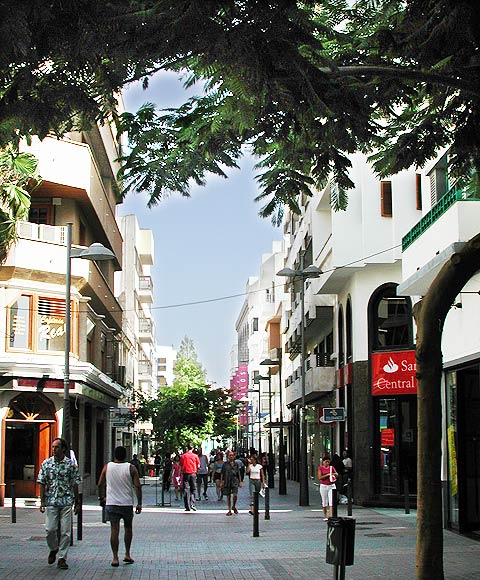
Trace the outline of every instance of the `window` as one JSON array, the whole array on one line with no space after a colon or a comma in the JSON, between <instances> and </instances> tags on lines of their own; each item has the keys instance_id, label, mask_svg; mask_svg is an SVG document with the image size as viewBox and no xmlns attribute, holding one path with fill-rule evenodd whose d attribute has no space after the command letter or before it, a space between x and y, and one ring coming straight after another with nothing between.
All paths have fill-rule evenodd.
<instances>
[{"instance_id":1,"label":"window","mask_svg":"<svg viewBox=\"0 0 480 580\"><path fill-rule=\"evenodd\" d=\"M413 343L411 303L409 297L396 296L396 285L391 284L381 287L373 296L369 305L369 315L372 333L372 350L385 350L399 348L411 347Z\"/></svg>"},{"instance_id":2,"label":"window","mask_svg":"<svg viewBox=\"0 0 480 580\"><path fill-rule=\"evenodd\" d=\"M252 323L252 332L258 331L258 318L253 318Z\"/></svg>"},{"instance_id":3,"label":"window","mask_svg":"<svg viewBox=\"0 0 480 580\"><path fill-rule=\"evenodd\" d=\"M343 312L343 308L340 306L338 314L338 364L339 366L343 365L345 361L344 358L344 333Z\"/></svg>"},{"instance_id":4,"label":"window","mask_svg":"<svg viewBox=\"0 0 480 580\"><path fill-rule=\"evenodd\" d=\"M31 320L32 296L22 295L12 304L8 310L9 317L8 328L9 326L8 344L9 348L31 350Z\"/></svg>"},{"instance_id":5,"label":"window","mask_svg":"<svg viewBox=\"0 0 480 580\"><path fill-rule=\"evenodd\" d=\"M51 216L51 206L48 204L44 204L32 203L29 212L29 216L28 221L32 223L44 225L52 225Z\"/></svg>"},{"instance_id":6,"label":"window","mask_svg":"<svg viewBox=\"0 0 480 580\"><path fill-rule=\"evenodd\" d=\"M63 352L65 348L65 299L33 295L22 295L13 302L7 309L7 327L9 331L7 339L7 348L14 350L29 350L33 352ZM78 342L75 338L78 332L78 311L76 307L76 303L72 301L71 317L72 323L71 333L72 341L70 347L73 353L73 346L78 346Z\"/></svg>"},{"instance_id":7,"label":"window","mask_svg":"<svg viewBox=\"0 0 480 580\"><path fill-rule=\"evenodd\" d=\"M51 298L39 297L37 311L38 343L38 350L42 350L59 352L64 351L65 345L64 337L65 333L65 300Z\"/></svg>"},{"instance_id":8,"label":"window","mask_svg":"<svg viewBox=\"0 0 480 580\"><path fill-rule=\"evenodd\" d=\"M380 181L381 191L381 215L385 217L392 217L392 186L391 181Z\"/></svg>"},{"instance_id":9,"label":"window","mask_svg":"<svg viewBox=\"0 0 480 580\"><path fill-rule=\"evenodd\" d=\"M421 174L416 173L416 209L418 210L422 210L422 187Z\"/></svg>"},{"instance_id":10,"label":"window","mask_svg":"<svg viewBox=\"0 0 480 580\"><path fill-rule=\"evenodd\" d=\"M347 362L351 362L353 357L353 347L352 324L352 313L351 300L348 298L346 306L346 356Z\"/></svg>"}]
</instances>

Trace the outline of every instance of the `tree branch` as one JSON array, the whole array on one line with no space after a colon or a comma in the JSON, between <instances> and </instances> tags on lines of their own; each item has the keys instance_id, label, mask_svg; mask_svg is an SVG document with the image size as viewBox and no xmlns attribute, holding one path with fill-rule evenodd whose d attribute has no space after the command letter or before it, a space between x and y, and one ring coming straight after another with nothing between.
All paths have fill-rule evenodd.
<instances>
[{"instance_id":1,"label":"tree branch","mask_svg":"<svg viewBox=\"0 0 480 580\"><path fill-rule=\"evenodd\" d=\"M471 83L462 79L457 77L420 70L392 66L376 65L346 65L333 69L326 67L319 68L320 72L342 77L349 76L373 76L393 77L445 86L466 92L480 98L480 93L477 83Z\"/></svg>"}]
</instances>

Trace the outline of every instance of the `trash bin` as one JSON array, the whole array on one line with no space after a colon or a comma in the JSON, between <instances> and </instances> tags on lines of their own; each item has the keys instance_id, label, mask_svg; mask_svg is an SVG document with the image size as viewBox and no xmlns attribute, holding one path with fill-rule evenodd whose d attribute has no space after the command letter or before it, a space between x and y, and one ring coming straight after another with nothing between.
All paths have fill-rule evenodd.
<instances>
[{"instance_id":1,"label":"trash bin","mask_svg":"<svg viewBox=\"0 0 480 580\"><path fill-rule=\"evenodd\" d=\"M347 566L353 565L354 561L355 524L355 519L351 518L335 517L328 518L327 529L326 558L326 563L334 565Z\"/></svg>"}]
</instances>

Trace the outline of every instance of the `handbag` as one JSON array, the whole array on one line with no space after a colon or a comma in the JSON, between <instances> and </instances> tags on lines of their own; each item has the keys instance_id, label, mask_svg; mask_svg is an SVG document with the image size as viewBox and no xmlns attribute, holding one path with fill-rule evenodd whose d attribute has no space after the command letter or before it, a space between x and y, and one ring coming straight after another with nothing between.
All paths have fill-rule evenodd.
<instances>
[{"instance_id":1,"label":"handbag","mask_svg":"<svg viewBox=\"0 0 480 580\"><path fill-rule=\"evenodd\" d=\"M335 483L336 479L336 477L334 473L333 472L333 468L331 465L330 470L330 481L333 483Z\"/></svg>"}]
</instances>

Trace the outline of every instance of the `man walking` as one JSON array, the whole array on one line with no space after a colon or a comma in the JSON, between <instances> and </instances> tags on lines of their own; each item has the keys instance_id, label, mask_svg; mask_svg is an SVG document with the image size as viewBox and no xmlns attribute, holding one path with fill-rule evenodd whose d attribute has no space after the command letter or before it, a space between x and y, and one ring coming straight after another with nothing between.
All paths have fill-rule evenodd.
<instances>
[{"instance_id":1,"label":"man walking","mask_svg":"<svg viewBox=\"0 0 480 580\"><path fill-rule=\"evenodd\" d=\"M231 516L233 509L233 513L238 514L238 508L237 510L236 505L238 494L238 488L243 486L240 467L235 460L235 455L233 451L229 451L227 455L227 461L223 463L221 474L221 486L223 490L223 494L227 496L227 505L228 509L227 516Z\"/></svg>"},{"instance_id":2,"label":"man walking","mask_svg":"<svg viewBox=\"0 0 480 580\"><path fill-rule=\"evenodd\" d=\"M80 479L77 466L66 455L69 446L64 439L55 438L52 443L52 457L45 459L40 468L37 480L40 486L40 511L46 514L46 534L47 544L49 548L48 563L53 564L59 555L57 567L61 569L69 569L66 561L71 539L72 515L72 504L76 515L78 508L78 486ZM60 536L57 534L60 526Z\"/></svg>"},{"instance_id":3,"label":"man walking","mask_svg":"<svg viewBox=\"0 0 480 580\"><path fill-rule=\"evenodd\" d=\"M125 555L122 561L126 564L133 564L135 560L131 558L130 550L133 536L133 506L134 502L133 491L135 491L137 502L135 513L140 514L142 510L142 490L138 472L135 466L125 460L127 453L125 447L119 446L114 449L114 461L106 464L103 468L98 483L100 505L105 505L106 517L111 526L110 542L113 555L111 567L119 567L119 559L118 555L119 547L120 519L124 520L124 533Z\"/></svg>"},{"instance_id":4,"label":"man walking","mask_svg":"<svg viewBox=\"0 0 480 580\"><path fill-rule=\"evenodd\" d=\"M197 500L201 500L201 495L202 483L204 488L203 496L204 500L209 500L207 492L208 487L209 461L208 457L204 454L201 447L198 447L197 453L200 463L197 473L197 493L198 495Z\"/></svg>"},{"instance_id":5,"label":"man walking","mask_svg":"<svg viewBox=\"0 0 480 580\"><path fill-rule=\"evenodd\" d=\"M200 466L200 461L197 454L192 452L193 446L189 443L188 450L180 457L180 464L182 473L184 490L184 499L185 511L196 511L195 500L195 483L197 471Z\"/></svg>"}]
</instances>

